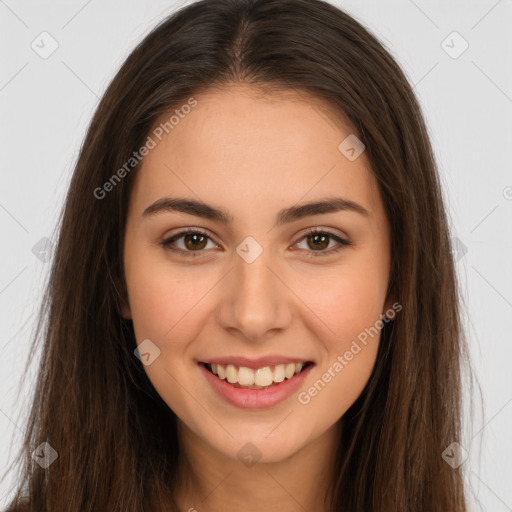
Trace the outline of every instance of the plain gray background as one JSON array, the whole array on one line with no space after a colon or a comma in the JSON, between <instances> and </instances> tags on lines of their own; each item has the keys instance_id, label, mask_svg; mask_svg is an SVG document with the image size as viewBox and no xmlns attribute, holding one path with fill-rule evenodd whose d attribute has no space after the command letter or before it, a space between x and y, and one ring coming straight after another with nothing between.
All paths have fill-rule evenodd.
<instances>
[{"instance_id":1,"label":"plain gray background","mask_svg":"<svg viewBox=\"0 0 512 512\"><path fill-rule=\"evenodd\" d=\"M476 375L481 385L484 414L479 413L480 393L465 396L476 403L473 419L466 410L466 436L461 444L469 455L463 465L471 490L472 510L512 511L512 373L509 365L512 358L512 241L512 4L512 0L452 1L401 0L361 1L333 1L373 31L402 66L420 100L430 130L446 197L452 232L459 250L455 255L463 300L463 312ZM0 0L1 65L0 70L1 153L0 224L1 239L0 264L1 385L0 392L0 471L4 472L18 449L32 389L28 386L16 396L26 359L31 357L33 364L27 383L34 383L39 354L29 354L28 347L49 266L44 256L61 206L84 133L100 97L130 50L164 17L186 2L166 1L48 1ZM0 485L0 507L4 507L13 483L12 476ZM50 56L40 54L51 50L53 45L59 45Z\"/></svg>"}]
</instances>

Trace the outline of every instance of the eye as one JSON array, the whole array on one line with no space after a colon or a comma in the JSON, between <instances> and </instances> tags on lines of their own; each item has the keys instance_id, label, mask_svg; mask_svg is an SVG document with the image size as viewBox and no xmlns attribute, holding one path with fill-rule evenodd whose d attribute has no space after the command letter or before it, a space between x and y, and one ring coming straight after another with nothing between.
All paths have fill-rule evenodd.
<instances>
[{"instance_id":1,"label":"eye","mask_svg":"<svg viewBox=\"0 0 512 512\"><path fill-rule=\"evenodd\" d=\"M196 229L187 228L186 230L183 230L160 243L163 247L171 251L187 257L197 257L202 250L206 247L208 240L213 242L209 236L203 231ZM184 248L174 247L175 242L183 238Z\"/></svg>"},{"instance_id":2,"label":"eye","mask_svg":"<svg viewBox=\"0 0 512 512\"><path fill-rule=\"evenodd\" d=\"M208 235L207 233L198 229L188 228L159 243L165 248L180 255L193 258L199 256L207 246L209 240L215 245L214 246L218 247ZM352 245L352 243L330 232L316 229L311 229L293 245L299 245L303 239L307 245L314 248L314 250L299 248L306 252L307 257L327 256L331 254L336 253L346 247ZM328 250L323 250L329 247L331 240L333 240L339 244ZM182 248L175 246L183 238L183 244Z\"/></svg>"},{"instance_id":3,"label":"eye","mask_svg":"<svg viewBox=\"0 0 512 512\"><path fill-rule=\"evenodd\" d=\"M294 245L298 245L300 241L305 240L308 247L305 249L307 257L328 256L338 252L348 246L352 245L352 243L330 232L316 229L311 229ZM338 242L338 245L329 250L323 250L329 246L331 240ZM314 247L314 250L309 250L309 247Z\"/></svg>"}]
</instances>

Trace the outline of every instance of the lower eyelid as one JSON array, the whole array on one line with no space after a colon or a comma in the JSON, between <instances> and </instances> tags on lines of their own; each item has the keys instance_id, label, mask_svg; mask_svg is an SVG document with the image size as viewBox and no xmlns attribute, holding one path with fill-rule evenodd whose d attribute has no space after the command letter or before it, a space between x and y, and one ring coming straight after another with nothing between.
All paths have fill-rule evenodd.
<instances>
[{"instance_id":1,"label":"lower eyelid","mask_svg":"<svg viewBox=\"0 0 512 512\"><path fill-rule=\"evenodd\" d=\"M309 236L319 234L326 235L332 241L336 242L336 245L335 245L329 249L322 250L317 252L328 253L335 248L341 246L349 245L349 242L345 240L338 236L328 232L317 231L315 232L307 233L300 238L294 245L298 244L304 240ZM307 251L309 249L303 249ZM314 250L310 252L315 252Z\"/></svg>"},{"instance_id":2,"label":"lower eyelid","mask_svg":"<svg viewBox=\"0 0 512 512\"><path fill-rule=\"evenodd\" d=\"M169 237L168 237L161 242L161 245L172 250L176 250L178 252L182 252L190 254L205 252L206 249L195 251L182 249L178 247L174 247L177 241L183 238L188 234L198 234L204 236L208 242L211 242L217 246L218 245L208 234L198 230L190 230L186 231L183 231Z\"/></svg>"},{"instance_id":3,"label":"lower eyelid","mask_svg":"<svg viewBox=\"0 0 512 512\"><path fill-rule=\"evenodd\" d=\"M337 243L333 248L316 251L305 249L299 249L299 251L304 251L311 256L321 256L331 254L353 244L347 240L327 231L313 230L302 235L292 246L292 247L297 245L311 235L320 234L326 235ZM195 251L182 249L174 246L175 242L188 234L201 234L218 247L219 245L206 233L199 230L187 230L175 234L165 239L161 244L164 248L174 252L180 253L184 255L193 257L207 251L204 249Z\"/></svg>"}]
</instances>

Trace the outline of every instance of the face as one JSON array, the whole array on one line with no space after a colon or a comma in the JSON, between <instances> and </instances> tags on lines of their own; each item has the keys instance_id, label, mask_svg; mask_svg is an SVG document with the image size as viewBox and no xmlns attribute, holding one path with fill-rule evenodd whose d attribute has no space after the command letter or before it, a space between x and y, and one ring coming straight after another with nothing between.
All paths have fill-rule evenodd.
<instances>
[{"instance_id":1,"label":"face","mask_svg":"<svg viewBox=\"0 0 512 512\"><path fill-rule=\"evenodd\" d=\"M194 97L197 104L166 132L151 135L156 144L145 157L136 175L130 202L124 248L125 277L129 303L123 308L123 317L131 318L147 374L158 393L179 418L179 428L216 452L234 459L251 443L256 446L261 462L281 461L328 433L359 396L374 367L380 334L374 334L391 302L386 298L390 261L390 230L377 185L363 151L356 159L348 141L338 147L353 131L320 100L295 93L264 94L242 85L227 90L207 92ZM302 208L305 204L329 201L338 206ZM223 363L215 376L203 363ZM155 127L169 119L171 114L162 117Z\"/></svg>"}]
</instances>

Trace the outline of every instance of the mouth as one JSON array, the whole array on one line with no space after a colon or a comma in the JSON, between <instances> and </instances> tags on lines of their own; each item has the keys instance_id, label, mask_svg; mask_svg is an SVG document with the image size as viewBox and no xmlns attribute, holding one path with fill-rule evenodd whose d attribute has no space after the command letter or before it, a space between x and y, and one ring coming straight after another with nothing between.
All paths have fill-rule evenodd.
<instances>
[{"instance_id":1,"label":"mouth","mask_svg":"<svg viewBox=\"0 0 512 512\"><path fill-rule=\"evenodd\" d=\"M239 366L234 364L214 364L203 362L199 363L210 373L220 380L221 380L235 388L240 388L252 390L262 390L279 387L281 384L290 380L302 373L315 364L311 361L305 362L292 362L285 364L278 364L255 369L243 366Z\"/></svg>"}]
</instances>

